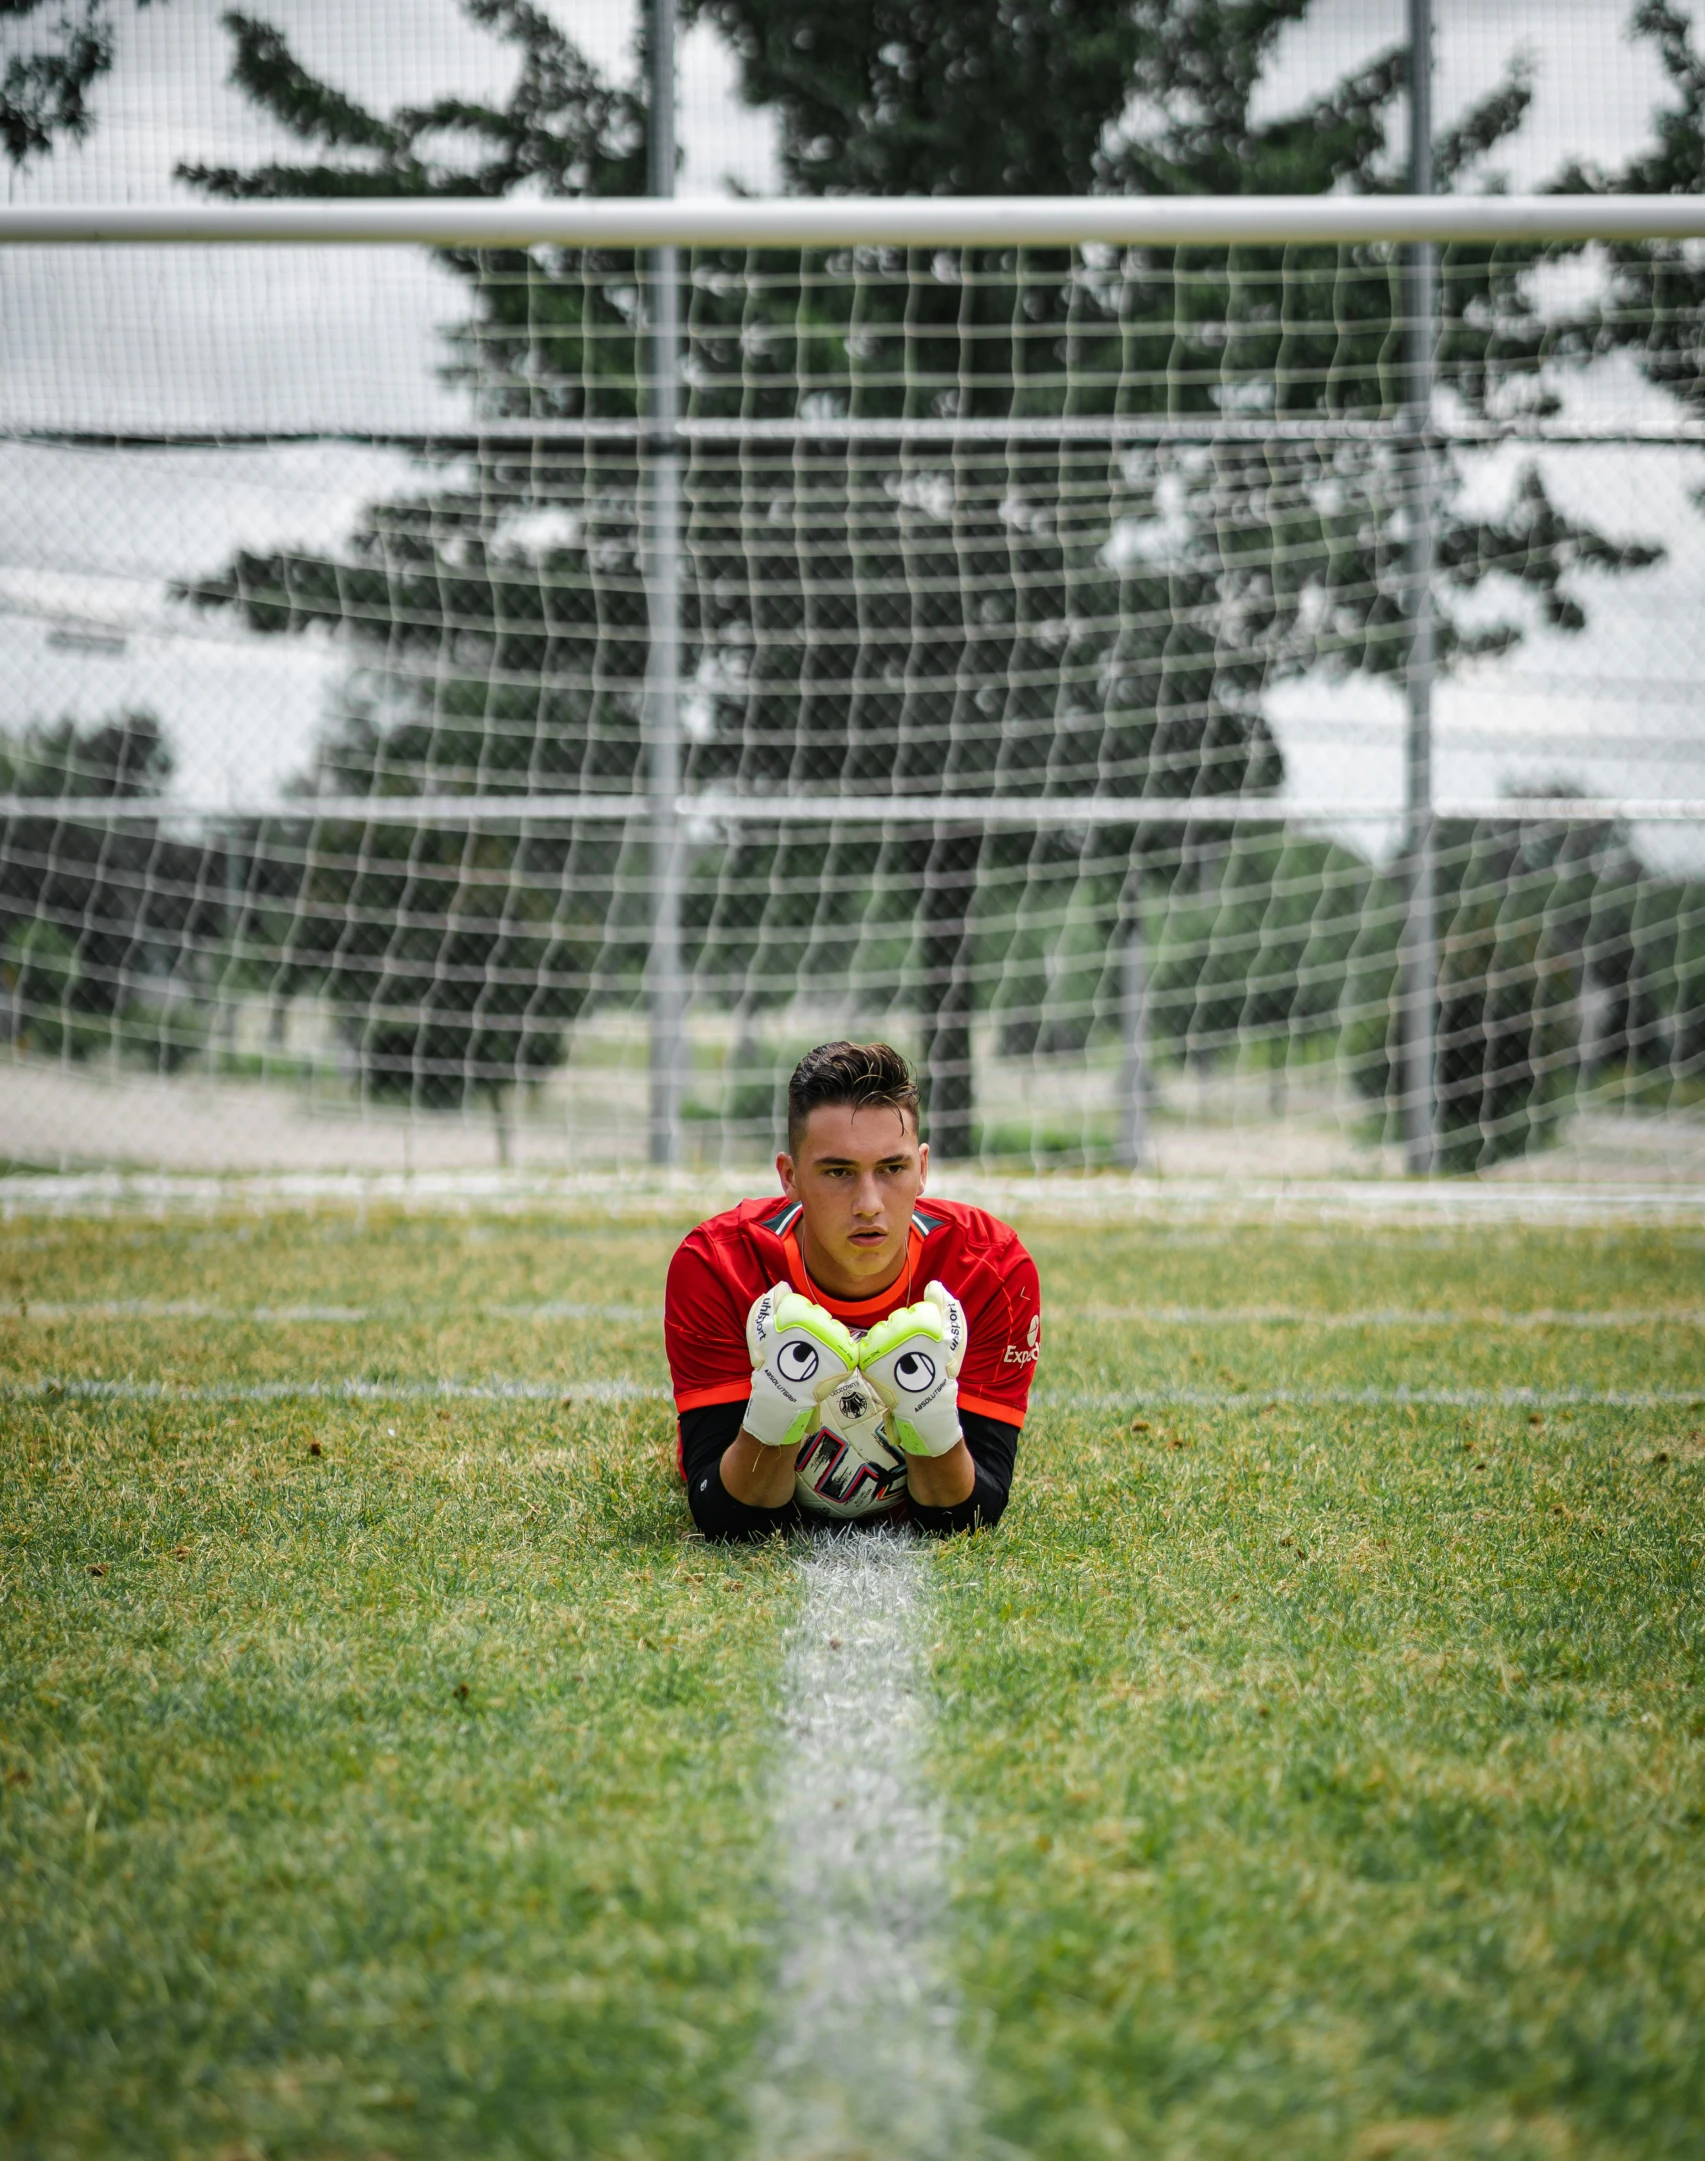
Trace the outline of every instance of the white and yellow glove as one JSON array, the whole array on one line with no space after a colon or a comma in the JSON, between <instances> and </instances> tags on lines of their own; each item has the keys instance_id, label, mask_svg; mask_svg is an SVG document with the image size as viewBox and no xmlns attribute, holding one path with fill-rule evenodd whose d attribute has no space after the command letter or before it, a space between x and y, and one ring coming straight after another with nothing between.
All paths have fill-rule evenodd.
<instances>
[{"instance_id":1,"label":"white and yellow glove","mask_svg":"<svg viewBox=\"0 0 1705 2161\"><path fill-rule=\"evenodd\" d=\"M747 1320L747 1341L754 1371L751 1397L742 1423L746 1431L765 1446L796 1447L805 1439L821 1401L858 1366L858 1348L848 1329L820 1306L781 1282L755 1300Z\"/></svg>"},{"instance_id":2,"label":"white and yellow glove","mask_svg":"<svg viewBox=\"0 0 1705 2161\"><path fill-rule=\"evenodd\" d=\"M921 1302L896 1310L858 1343L859 1363L889 1415L886 1422L897 1445L908 1454L935 1457L947 1453L960 1439L956 1380L969 1342L963 1306L939 1281L931 1281Z\"/></svg>"}]
</instances>

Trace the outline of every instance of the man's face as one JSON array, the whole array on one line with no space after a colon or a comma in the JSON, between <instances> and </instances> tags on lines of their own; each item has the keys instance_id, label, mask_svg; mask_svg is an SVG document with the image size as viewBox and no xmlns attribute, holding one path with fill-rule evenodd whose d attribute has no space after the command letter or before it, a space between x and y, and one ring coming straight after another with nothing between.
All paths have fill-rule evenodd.
<instances>
[{"instance_id":1,"label":"man's face","mask_svg":"<svg viewBox=\"0 0 1705 2161\"><path fill-rule=\"evenodd\" d=\"M778 1155L777 1169L786 1193L801 1204L802 1245L807 1267L823 1289L836 1296L874 1295L892 1281L904 1263L911 1214L924 1186L928 1156L907 1113L885 1106L820 1105L809 1114L796 1156Z\"/></svg>"}]
</instances>

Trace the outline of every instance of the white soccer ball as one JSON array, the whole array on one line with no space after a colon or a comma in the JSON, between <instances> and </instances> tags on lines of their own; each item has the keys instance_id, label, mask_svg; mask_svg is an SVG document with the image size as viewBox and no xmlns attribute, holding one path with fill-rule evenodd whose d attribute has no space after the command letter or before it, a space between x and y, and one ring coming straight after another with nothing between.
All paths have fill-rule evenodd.
<instances>
[{"instance_id":1,"label":"white soccer ball","mask_svg":"<svg viewBox=\"0 0 1705 2161\"><path fill-rule=\"evenodd\" d=\"M796 1464L796 1495L801 1508L811 1514L846 1521L891 1513L907 1495L907 1456L887 1438L882 1404L866 1379L856 1371L844 1380L821 1404L818 1424L802 1448Z\"/></svg>"}]
</instances>

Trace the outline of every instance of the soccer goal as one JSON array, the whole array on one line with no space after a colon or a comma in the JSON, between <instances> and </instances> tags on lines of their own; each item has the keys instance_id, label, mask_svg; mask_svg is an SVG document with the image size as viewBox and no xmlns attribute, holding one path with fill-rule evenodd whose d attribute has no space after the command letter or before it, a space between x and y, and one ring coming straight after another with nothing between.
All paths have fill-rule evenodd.
<instances>
[{"instance_id":1,"label":"soccer goal","mask_svg":"<svg viewBox=\"0 0 1705 2161\"><path fill-rule=\"evenodd\" d=\"M1705 512L1705 201L1641 196L1314 199L358 202L0 211L0 270L15 331L0 407L9 562L0 590L10 706L0 718L0 1012L11 1087L53 1083L78 1125L67 1152L176 1159L173 1121L252 1117L259 1159L278 1104L312 1105L333 1150L343 1113L432 1154L475 1117L525 1162L742 1164L771 1148L790 1064L824 1036L887 1034L917 1059L938 1154L993 1163L1312 1173L1367 1166L1465 1172L1532 1155L1604 1168L1699 1165L1705 1100Z\"/></svg>"}]
</instances>

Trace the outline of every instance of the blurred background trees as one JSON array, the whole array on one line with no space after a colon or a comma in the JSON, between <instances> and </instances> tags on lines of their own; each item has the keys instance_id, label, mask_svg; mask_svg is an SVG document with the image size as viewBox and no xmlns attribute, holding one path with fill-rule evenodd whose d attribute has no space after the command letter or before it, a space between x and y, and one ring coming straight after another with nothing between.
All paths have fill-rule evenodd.
<instances>
[{"instance_id":1,"label":"blurred background trees","mask_svg":"<svg viewBox=\"0 0 1705 2161\"><path fill-rule=\"evenodd\" d=\"M193 956L218 953L227 925L221 862L199 842L175 838L159 818L99 820L77 815L77 798L158 798L171 778L172 758L155 715L137 711L86 728L69 719L0 736L0 794L24 800L5 822L5 847L0 852L0 982L12 1044L43 1054L86 1059L103 1052L171 1072L203 1047L206 981L195 981Z\"/></svg>"}]
</instances>

